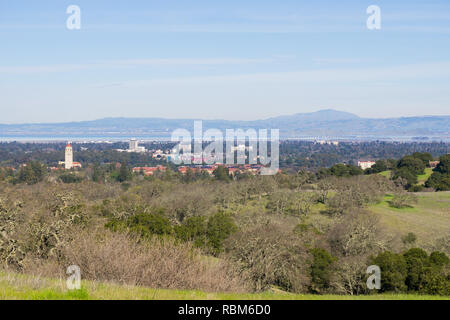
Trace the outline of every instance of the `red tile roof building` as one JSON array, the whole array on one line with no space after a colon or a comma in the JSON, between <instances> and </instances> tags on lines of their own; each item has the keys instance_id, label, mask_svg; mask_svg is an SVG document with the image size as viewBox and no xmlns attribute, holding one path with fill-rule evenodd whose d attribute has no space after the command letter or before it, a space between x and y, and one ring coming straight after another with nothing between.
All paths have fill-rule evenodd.
<instances>
[{"instance_id":1,"label":"red tile roof building","mask_svg":"<svg viewBox=\"0 0 450 320\"><path fill-rule=\"evenodd\" d=\"M162 172L166 171L166 167L161 165L156 166L158 167L136 167L132 169L133 173L140 173L142 172L145 176L149 176L152 175L157 171L162 171Z\"/></svg>"}]
</instances>

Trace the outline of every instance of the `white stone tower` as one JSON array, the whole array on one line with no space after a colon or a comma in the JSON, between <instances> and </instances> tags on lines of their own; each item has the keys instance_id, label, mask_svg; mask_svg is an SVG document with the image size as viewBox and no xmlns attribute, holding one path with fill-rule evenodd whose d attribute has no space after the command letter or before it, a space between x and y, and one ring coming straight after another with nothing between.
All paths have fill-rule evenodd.
<instances>
[{"instance_id":1,"label":"white stone tower","mask_svg":"<svg viewBox=\"0 0 450 320\"><path fill-rule=\"evenodd\" d=\"M139 150L138 149L138 141L135 139L131 139L129 143L129 150L134 152L135 151Z\"/></svg>"},{"instance_id":2,"label":"white stone tower","mask_svg":"<svg viewBox=\"0 0 450 320\"><path fill-rule=\"evenodd\" d=\"M73 151L72 147L70 143L68 143L65 149L65 160L64 165L65 163L65 169L69 169L73 168Z\"/></svg>"}]
</instances>

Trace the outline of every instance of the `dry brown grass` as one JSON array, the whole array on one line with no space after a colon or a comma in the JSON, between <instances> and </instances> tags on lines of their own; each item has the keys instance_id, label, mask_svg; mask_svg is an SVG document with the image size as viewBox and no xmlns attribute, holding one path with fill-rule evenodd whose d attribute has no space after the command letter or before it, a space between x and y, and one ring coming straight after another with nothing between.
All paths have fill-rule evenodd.
<instances>
[{"instance_id":1,"label":"dry brown grass","mask_svg":"<svg viewBox=\"0 0 450 320\"><path fill-rule=\"evenodd\" d=\"M72 241L62 249L62 256L58 261L54 260L42 264L31 260L27 264L26 272L45 276L62 277L65 270L69 265L78 265L81 269L83 279L111 282L122 284L170 289L189 289L202 290L210 292L245 292L245 286L238 276L229 265L222 261L204 257L189 243L178 244L172 239L155 239L142 241L134 236L121 233L112 233L103 229L96 232L83 231L74 236Z\"/></svg>"}]
</instances>

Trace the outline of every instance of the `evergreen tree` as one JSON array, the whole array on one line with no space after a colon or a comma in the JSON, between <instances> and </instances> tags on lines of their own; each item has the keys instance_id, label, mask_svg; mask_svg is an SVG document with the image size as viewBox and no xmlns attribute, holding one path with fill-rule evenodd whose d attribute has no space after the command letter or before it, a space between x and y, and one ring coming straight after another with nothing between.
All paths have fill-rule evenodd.
<instances>
[{"instance_id":1,"label":"evergreen tree","mask_svg":"<svg viewBox=\"0 0 450 320\"><path fill-rule=\"evenodd\" d=\"M123 182L131 179L131 172L127 165L125 161L122 161L119 171L119 175L118 175L117 179L119 182Z\"/></svg>"}]
</instances>

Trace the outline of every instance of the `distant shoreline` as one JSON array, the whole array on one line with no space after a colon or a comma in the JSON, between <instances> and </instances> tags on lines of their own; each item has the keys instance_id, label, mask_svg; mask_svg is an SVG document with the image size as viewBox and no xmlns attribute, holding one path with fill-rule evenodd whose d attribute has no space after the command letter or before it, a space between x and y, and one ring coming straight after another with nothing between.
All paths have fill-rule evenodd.
<instances>
[{"instance_id":1,"label":"distant shoreline","mask_svg":"<svg viewBox=\"0 0 450 320\"><path fill-rule=\"evenodd\" d=\"M71 141L77 143L105 143L126 142L133 138L137 139L143 142L150 142L154 141L161 142L171 142L170 136L159 137L147 136L140 136L60 136L55 137L43 136L0 136L0 143L10 142L31 143L57 143ZM387 137L365 136L344 136L340 137L332 136L315 137L309 136L302 136L298 137L280 137L280 141L308 141L312 142L320 140L328 141L349 142L371 142L375 141L390 142L400 142L411 143L415 142L420 143L450 143L450 137L413 137L407 136Z\"/></svg>"}]
</instances>

